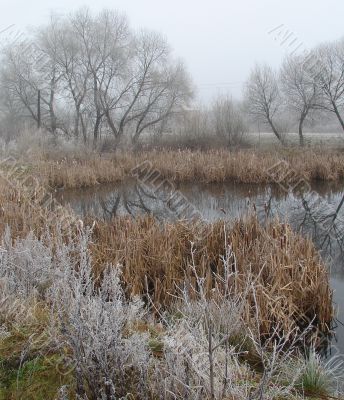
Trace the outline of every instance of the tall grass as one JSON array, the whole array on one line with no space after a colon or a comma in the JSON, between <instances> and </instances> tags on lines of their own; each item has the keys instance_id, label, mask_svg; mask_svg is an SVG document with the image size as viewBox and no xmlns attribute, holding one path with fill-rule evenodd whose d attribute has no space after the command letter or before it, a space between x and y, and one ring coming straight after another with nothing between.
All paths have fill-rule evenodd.
<instances>
[{"instance_id":1,"label":"tall grass","mask_svg":"<svg viewBox=\"0 0 344 400\"><path fill-rule=\"evenodd\" d=\"M150 216L135 220L128 217L117 218L107 222L89 219L63 230L57 225L47 224L49 213L43 208L35 208L17 191L1 184L0 197L0 301L4 340L0 338L0 357L7 362L0 364L0 377L4 374L9 382L0 391L9 399L20 388L23 398L33 398L26 388L28 376L32 376L40 394L44 390L44 398L57 398L50 392L58 390L50 381L60 382L60 393L70 391L82 398L90 399L124 397L132 392L136 399L205 399L302 398L293 382L306 381L306 367L300 366L289 383L285 384L279 372L280 366L292 359L288 343L294 351L300 337L312 345L321 334L329 334L333 317L332 296L327 271L311 242L293 233L288 225L275 221L263 227L253 215L231 224L222 221L212 224L195 225L183 221L161 224ZM245 346L249 340L264 367L263 374L241 360L247 356ZM34 371L29 357L37 359L37 365L46 369L47 381L37 382L40 371ZM15 355L15 375L25 379L13 378L7 367L11 354ZM23 332L19 352L16 346L17 332ZM65 366L75 366L65 374L60 361Z\"/></svg>"},{"instance_id":2,"label":"tall grass","mask_svg":"<svg viewBox=\"0 0 344 400\"><path fill-rule=\"evenodd\" d=\"M325 151L318 149L299 150L295 149L281 149L274 151L265 151L242 150L238 151L220 150L203 151L173 150L148 151L115 153L101 156L94 153L81 154L75 153L59 158L51 154L42 159L27 159L22 162L32 167L34 172L46 186L54 187L75 188L92 186L97 184L122 182L127 179L132 169L146 160L150 161L160 172L162 176L176 183L192 182L217 183L232 181L244 183L269 183L273 181L267 172L272 167L283 160L289 163L295 173L295 180L299 180L300 176L308 180L336 181L344 178L344 158L342 153Z\"/></svg>"},{"instance_id":3,"label":"tall grass","mask_svg":"<svg viewBox=\"0 0 344 400\"><path fill-rule=\"evenodd\" d=\"M123 278L128 296L149 295L156 306L164 308L169 307L178 291L178 287L185 281L194 284L195 278L190 267L191 261L197 265L197 271L207 282L206 288L210 294L214 284L214 275L223 275L223 258L230 249L235 255L229 280L234 293L242 292L248 281L252 281L256 289L256 296L261 322L261 331L268 336L272 330L275 322L282 320L287 331L297 326L302 329L311 321L324 333L330 333L333 316L332 293L329 283L328 273L312 243L308 240L292 232L290 226L277 221L268 223L266 227L260 225L256 217L252 216L238 221L233 224L221 221L213 223L194 224L183 221L161 224L152 217L147 216L135 220L129 217L119 217L107 222L93 219L85 220L85 224L93 225L92 238L89 245L93 260L93 267L96 274L101 277L104 264L123 265ZM32 208L16 191L7 189L0 192L0 208L2 215L0 222L0 233L5 231L5 227L9 226L14 237L25 237L32 231L39 237L48 237L50 241L54 241L56 226L47 226L48 211L44 209ZM253 299L251 293L247 302L247 321L254 317L252 310ZM71 230L77 233L80 227L71 225ZM66 234L65 240L70 240L70 233Z\"/></svg>"},{"instance_id":4,"label":"tall grass","mask_svg":"<svg viewBox=\"0 0 344 400\"><path fill-rule=\"evenodd\" d=\"M312 395L334 394L334 389L328 385L329 370L318 374L317 369L302 360L296 346L307 336L295 327L285 331L285 317L274 322L274 335L265 336L261 319L260 284L257 280L243 282L244 287L233 290L233 282L223 277L232 277L240 266L234 252L229 249L221 262L227 275L215 274L210 292L208 281L202 275L192 251L189 268L195 281L190 284L190 279L185 279L178 289L178 300L167 312L156 315L137 297L128 300L121 282L121 267L107 264L100 282L95 271L90 244L93 240L91 229L85 228L68 241L63 239L63 232L59 232L53 240L38 239L32 234L23 239L16 239L7 233L0 247L0 281L4 284L0 304L1 326L6 328L4 338L0 337L0 376L5 378L0 385L0 398L36 398L32 391L33 386L40 397L48 399L64 398L103 399L130 397L144 400L201 399L209 400L234 398L238 400L255 399L303 398L302 394L312 385ZM258 372L251 363L242 361L242 357L247 354L246 340L251 342L263 366L263 370ZM284 372L286 364L294 365L292 377ZM58 390L66 397L55 397ZM45 275L38 274L45 267Z\"/></svg>"},{"instance_id":5,"label":"tall grass","mask_svg":"<svg viewBox=\"0 0 344 400\"><path fill-rule=\"evenodd\" d=\"M178 287L185 279L195 285L195 278L190 267L191 262L195 262L199 274L206 279L208 293L213 289L214 274L223 274L222 260L228 250L226 242L235 256L232 267L232 274L228 277L233 291L242 293L248 281L252 281L256 289L257 305L259 309L262 333L269 335L276 321L283 321L286 332L298 325L302 330L311 320L323 332L329 333L333 316L332 295L328 280L328 273L311 242L293 233L288 225L274 222L263 228L253 216L230 225L220 221L203 227L202 238L192 225L180 222L160 225L151 216L135 220L128 218L117 218L109 223L97 221L93 233L94 243L91 247L96 266L109 262L123 264L123 276L128 292L132 295L149 293L156 305L168 306L173 300L172 295L177 295ZM251 293L247 302L247 321L253 317L252 310L253 298Z\"/></svg>"},{"instance_id":6,"label":"tall grass","mask_svg":"<svg viewBox=\"0 0 344 400\"><path fill-rule=\"evenodd\" d=\"M226 242L236 256L236 265L230 278L236 291L241 290L249 279L255 279L259 306L261 310L262 332L270 333L275 320L285 319L285 329L291 329L295 323L301 325L312 318L322 331L329 331L333 316L332 303L332 293L329 286L327 272L311 242L293 233L288 225L275 222L262 227L254 216L237 222L233 225L220 221L202 226L202 232L192 224L181 222L160 224L152 217L147 216L136 220L126 217L116 218L109 222L99 221L84 221L94 225L90 248L92 253L95 270L99 275L102 271L102 266L108 263L123 265L123 278L130 295L144 294L148 291L156 305L168 306L176 292L176 287L187 278L192 283L194 279L189 267L193 257L199 272L208 282L207 287L210 292L213 284L213 275L222 273L222 257L227 253ZM0 231L4 232L6 224L10 226L14 236L25 237L31 230L40 237L46 232L47 210L32 208L16 191L7 189L0 196L0 209L2 213L0 224ZM190 252L193 245L194 253Z\"/></svg>"},{"instance_id":7,"label":"tall grass","mask_svg":"<svg viewBox=\"0 0 344 400\"><path fill-rule=\"evenodd\" d=\"M297 383L298 388L309 396L315 396L320 395L326 397L334 390L335 390L343 384L343 362L337 357L326 361L313 349L311 349L307 357L304 361L304 367Z\"/></svg>"}]
</instances>

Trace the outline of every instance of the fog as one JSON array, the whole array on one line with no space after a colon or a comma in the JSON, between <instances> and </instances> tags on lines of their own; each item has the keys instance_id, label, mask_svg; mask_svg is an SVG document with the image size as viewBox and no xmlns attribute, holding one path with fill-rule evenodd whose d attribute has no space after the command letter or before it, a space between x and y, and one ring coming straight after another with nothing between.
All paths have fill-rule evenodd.
<instances>
[{"instance_id":1,"label":"fog","mask_svg":"<svg viewBox=\"0 0 344 400\"><path fill-rule=\"evenodd\" d=\"M175 52L176 57L183 59L195 83L199 97L206 102L218 94L229 94L240 98L242 86L255 62L266 62L272 66L278 66L286 52L291 51L287 44L281 45L281 40L277 40L268 32L283 24L283 30L291 32L296 43L307 49L321 42L342 37L343 33L342 16L344 12L344 3L338 0L320 1L305 0L301 2L296 0L285 1L261 0L226 1L222 0L206 1L192 0L186 1L176 0L172 2L152 0L120 0L116 1L100 0L96 4L88 0L58 1L47 0L43 2L39 0L1 0L0 32L14 23L16 31L22 31L27 27L32 27L47 22L51 13L67 14L83 6L87 6L95 12L104 8L116 9L127 14L133 27L138 29L144 27L160 31L165 35ZM3 39L6 33L2 33L0 39ZM326 14L330 20L325 19Z\"/></svg>"}]
</instances>

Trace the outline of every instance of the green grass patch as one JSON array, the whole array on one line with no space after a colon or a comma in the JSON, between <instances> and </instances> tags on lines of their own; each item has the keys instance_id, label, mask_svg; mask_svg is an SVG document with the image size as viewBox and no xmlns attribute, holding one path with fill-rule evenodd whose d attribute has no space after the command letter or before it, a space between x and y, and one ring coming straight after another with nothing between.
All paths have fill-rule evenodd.
<instances>
[{"instance_id":1,"label":"green grass patch","mask_svg":"<svg viewBox=\"0 0 344 400\"><path fill-rule=\"evenodd\" d=\"M12 334L0 340L0 400L55 400L59 389L62 385L67 385L72 394L74 387L74 381L73 370L69 368L65 365L63 356L52 352L49 348L45 332L41 324L25 326L10 330ZM74 399L71 395L69 398Z\"/></svg>"}]
</instances>

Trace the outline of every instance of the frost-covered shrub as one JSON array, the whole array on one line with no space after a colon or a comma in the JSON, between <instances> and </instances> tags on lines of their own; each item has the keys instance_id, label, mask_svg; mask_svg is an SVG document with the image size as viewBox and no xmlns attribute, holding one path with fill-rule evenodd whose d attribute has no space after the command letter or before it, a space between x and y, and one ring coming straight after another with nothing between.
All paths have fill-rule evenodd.
<instances>
[{"instance_id":1,"label":"frost-covered shrub","mask_svg":"<svg viewBox=\"0 0 344 400\"><path fill-rule=\"evenodd\" d=\"M16 239L13 243L9 229L6 229L0 248L0 278L5 286L8 294L15 294L20 297L25 298L35 295L41 295L52 282L56 272L54 265L52 253L52 249L41 242L31 233L25 239Z\"/></svg>"},{"instance_id":2,"label":"frost-covered shrub","mask_svg":"<svg viewBox=\"0 0 344 400\"><path fill-rule=\"evenodd\" d=\"M292 358L294 348L285 346L293 332L286 332L285 336L276 341L272 338L266 346L253 335L249 326L245 325L243 315L246 309L248 294L255 291L254 280L248 280L246 289L240 294L235 294L228 284L235 273L235 256L229 247L223 260L224 268L223 276L213 275L213 288L210 294L207 290L207 280L199 276L195 264L189 265L195 281L185 283L179 298L179 304L174 317L165 319L166 329L161 338L164 356L162 360L158 360L154 372L156 376L155 397L168 400L177 399L208 399L217 400L231 398L239 400L267 400L279 398L299 398L295 391L295 382L302 370L294 371L294 378L287 382L283 380L286 375L281 367ZM242 358L253 355L260 358L263 368L262 374L257 374Z\"/></svg>"},{"instance_id":3,"label":"frost-covered shrub","mask_svg":"<svg viewBox=\"0 0 344 400\"><path fill-rule=\"evenodd\" d=\"M121 397L133 390L143 398L146 398L149 362L148 341L147 334L135 331L135 324L144 318L143 304L139 299L127 300L121 287L119 267L108 266L98 283L92 274L92 264L88 249L91 231L85 228L78 236L65 241L56 231L53 239L48 233L40 240L31 233L26 238L13 240L7 228L0 249L0 306L2 317L7 312L12 316L22 308L24 312L31 299L44 299L51 307L50 326L46 328L49 333L49 346L54 345L55 350L68 349L67 361L72 365L77 380L78 394L82 398L99 399L108 399Z\"/></svg>"},{"instance_id":4,"label":"frost-covered shrub","mask_svg":"<svg viewBox=\"0 0 344 400\"><path fill-rule=\"evenodd\" d=\"M163 399L215 399L230 398L247 399L248 387L244 384L239 385L234 382L248 381L251 373L249 369L239 363L238 356L242 351L240 344L232 343L232 339L239 336L242 340L246 334L242 324L242 318L246 296L238 296L230 292L228 284L234 260L230 248L223 260L224 276L213 275L214 286L211 295L207 292L207 281L198 275L196 265L189 265L195 279L194 283L187 282L181 290L180 301L177 306L176 317L167 322L166 334L162 337L164 353L164 359L162 365L154 371L159 371L158 376L155 380L158 384L157 397Z\"/></svg>"},{"instance_id":5,"label":"frost-covered shrub","mask_svg":"<svg viewBox=\"0 0 344 400\"><path fill-rule=\"evenodd\" d=\"M148 368L149 364L148 335L135 331L135 324L144 317L143 303L138 299L130 301L126 300L120 282L120 271L118 267L108 266L97 284L93 276L91 261L87 251L87 235L80 238L81 247L79 255L79 265L75 268L65 268L60 270L60 279L56 280L50 291L50 298L53 304L53 318L52 322L53 332L57 345L69 348L71 352L68 356L70 364L74 366L77 383L77 393L81 398L100 399L116 399L124 396L133 391L143 399L147 397Z\"/></svg>"},{"instance_id":6,"label":"frost-covered shrub","mask_svg":"<svg viewBox=\"0 0 344 400\"><path fill-rule=\"evenodd\" d=\"M226 343L213 343L210 348L209 332L200 325L191 327L188 320L182 319L163 337L164 359L158 362L154 372L158 375L155 381L157 385L156 395L161 399L188 399L192 400L201 399L221 399L230 396L240 399L247 399L247 387L243 382L250 379L252 374L248 368L239 363L236 348Z\"/></svg>"},{"instance_id":7,"label":"frost-covered shrub","mask_svg":"<svg viewBox=\"0 0 344 400\"><path fill-rule=\"evenodd\" d=\"M65 237L56 229L52 238L47 231L39 241L32 233L23 239L13 240L7 228L0 246L0 336L0 341L11 335L11 324L3 323L3 316L24 320L28 309L27 305L34 299L44 304L44 312L50 311L50 318L43 317L37 333L31 334L27 349L34 344L37 351L44 349L64 356L63 373L70 371L76 380L76 398L80 400L109 400L134 398L140 400L159 399L163 400L202 399L270 400L279 398L300 399L305 388L329 389L339 380L333 379L333 367L325 369L317 355L304 362L297 352L292 352L303 335L292 340L294 332L284 332L279 337L280 327L276 325L276 334L267 340L261 340L259 312L252 313L253 324L246 326L244 316L249 292L257 302L254 277L248 280L246 289L236 294L229 283L237 272L235 256L229 246L223 259L223 276L211 275L212 285L210 290L207 280L199 276L194 261L190 268L192 278L188 278L180 288L180 295L174 307L159 317L158 337L153 338L159 349L154 355L147 349L153 340L148 333L156 324L156 316L148 315L140 298L126 299L121 283L121 270L119 266L107 266L101 275L95 276L89 251L92 229L80 227L76 236ZM248 350L247 339L261 362L263 372L259 374L241 360ZM57 398L67 400L70 387L62 386ZM335 369L343 369L340 362ZM45 331L41 336L42 326Z\"/></svg>"}]
</instances>

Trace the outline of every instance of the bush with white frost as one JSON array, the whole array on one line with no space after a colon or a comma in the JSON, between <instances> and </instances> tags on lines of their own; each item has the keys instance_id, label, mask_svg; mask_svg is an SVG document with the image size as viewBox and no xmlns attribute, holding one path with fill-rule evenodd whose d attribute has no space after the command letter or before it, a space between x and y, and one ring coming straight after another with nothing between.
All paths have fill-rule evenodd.
<instances>
[{"instance_id":1,"label":"bush with white frost","mask_svg":"<svg viewBox=\"0 0 344 400\"><path fill-rule=\"evenodd\" d=\"M75 379L76 396L80 400L112 400L124 398L174 400L223 399L234 398L238 400L250 399L265 400L280 398L303 398L302 391L312 387L318 390L330 391L334 381L332 370L315 356L306 362L299 357L297 351L297 340L303 339L303 333L296 339L293 331L278 337L279 326L270 339L262 341L259 332L259 314L251 316L256 320L257 328L245 326L242 316L250 293L255 300L255 277L248 278L246 290L239 295L232 291L229 283L236 272L234 255L229 246L223 259L223 272L221 276L213 274L211 293L207 292L208 282L198 275L194 260L189 267L192 278L184 282L174 308L160 316L158 335L152 339L153 319L139 298L127 299L121 284L121 270L119 266L107 266L100 275L95 276L89 251L92 231L86 227L74 237L65 238L57 231L52 239L47 232L39 241L32 233L23 239L12 239L8 229L4 235L0 249L0 310L2 317L24 319L25 307L33 299L40 301L50 312L49 323L45 333L47 340L43 345L51 351L64 355L64 363ZM243 362L249 352L254 352L261 362L262 374L255 373L248 364ZM12 335L4 323L0 328L0 341ZM62 386L58 398L67 400L69 388ZM159 353L154 355L149 348L154 341Z\"/></svg>"},{"instance_id":2,"label":"bush with white frost","mask_svg":"<svg viewBox=\"0 0 344 400\"><path fill-rule=\"evenodd\" d=\"M144 318L143 304L138 298L127 302L120 281L120 271L118 267L108 266L104 272L99 283L95 280L92 271L91 260L87 251L87 235L79 239L86 246L80 249L79 262L76 268L70 267L60 271L60 277L50 289L50 298L53 304L52 328L57 328L52 330L57 346L72 350L68 356L70 364L74 365L77 384L77 394L86 399L116 399L124 396L133 391L143 398L147 398L148 367L149 363L148 340L148 334L135 332L135 324Z\"/></svg>"},{"instance_id":3,"label":"bush with white frost","mask_svg":"<svg viewBox=\"0 0 344 400\"><path fill-rule=\"evenodd\" d=\"M135 324L144 317L143 303L138 298L127 302L120 284L120 271L118 267L109 266L105 271L100 283L94 279L88 248L91 232L88 229L68 244L64 243L61 237L55 237L57 244L54 250L52 244L48 245L43 243L52 243L51 238L46 237L44 242L37 239L31 233L26 239L18 239L13 242L9 230L7 230L0 249L0 304L3 316L15 299L16 306L11 315L30 299L44 297L51 305L52 310L50 320L48 344L58 350L64 348L69 348L66 364L73 366L77 382L77 392L81 399L113 399L122 397L133 390L143 398L147 396L147 375L149 363L148 340L147 334L135 331Z\"/></svg>"},{"instance_id":4,"label":"bush with white frost","mask_svg":"<svg viewBox=\"0 0 344 400\"><path fill-rule=\"evenodd\" d=\"M7 229L3 238L2 244L0 248L0 277L10 293L15 293L20 296L24 297L28 297L34 294L38 294L44 290L52 281L55 273L52 258L52 250L40 241L31 233L25 239L17 239L13 245L9 229Z\"/></svg>"}]
</instances>

